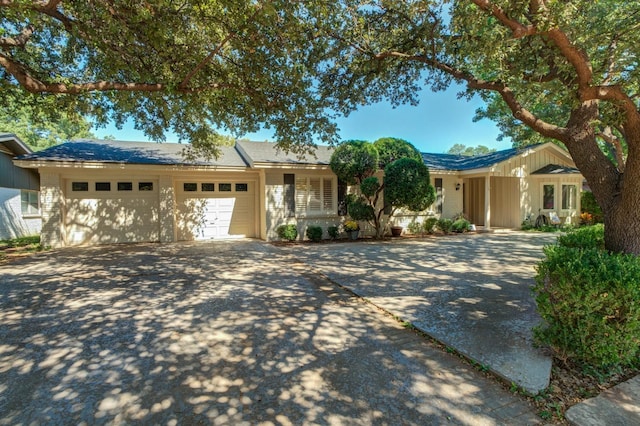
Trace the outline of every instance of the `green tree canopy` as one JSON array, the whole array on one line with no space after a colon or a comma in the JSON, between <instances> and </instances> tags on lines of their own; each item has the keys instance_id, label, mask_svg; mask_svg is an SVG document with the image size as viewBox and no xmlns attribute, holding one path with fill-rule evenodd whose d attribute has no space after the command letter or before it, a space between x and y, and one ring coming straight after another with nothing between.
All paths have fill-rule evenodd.
<instances>
[{"instance_id":1,"label":"green tree canopy","mask_svg":"<svg viewBox=\"0 0 640 426\"><path fill-rule=\"evenodd\" d=\"M447 154L469 156L484 155L497 151L494 149L489 148L483 145L473 146L467 146L463 144L454 144L447 152Z\"/></svg>"},{"instance_id":2,"label":"green tree canopy","mask_svg":"<svg viewBox=\"0 0 640 426\"><path fill-rule=\"evenodd\" d=\"M417 160L414 158L400 158L386 166L384 179L385 189L384 197L385 203L394 209L401 208L405 208L411 211L423 211L433 204L436 197L435 188L431 185L430 180L429 170L422 160Z\"/></svg>"},{"instance_id":3,"label":"green tree canopy","mask_svg":"<svg viewBox=\"0 0 640 426\"><path fill-rule=\"evenodd\" d=\"M214 147L220 140L218 129L240 136L264 126L273 129L281 147L304 153L314 142L314 136L326 142L335 140L335 126L324 113L326 104L316 91L313 75L309 72L321 58L310 55L312 42L316 35L306 18L326 13L310 2L304 4L285 0L189 0L178 2L163 0L142 3L121 1L95 2L48 0L31 2L9 0L0 2L0 92L19 86L30 93L54 95L51 102L60 110L74 110L102 124L112 121L120 127L128 118L152 140L163 141L165 130L173 130L179 138L205 150Z\"/></svg>"},{"instance_id":4,"label":"green tree canopy","mask_svg":"<svg viewBox=\"0 0 640 426\"><path fill-rule=\"evenodd\" d=\"M91 125L85 118L73 111L59 110L54 107L54 98L38 96L29 101L24 96L29 96L14 90L3 92L3 100L0 104L0 132L14 133L34 151L40 150L76 138L93 138L95 134L91 133Z\"/></svg>"}]
</instances>

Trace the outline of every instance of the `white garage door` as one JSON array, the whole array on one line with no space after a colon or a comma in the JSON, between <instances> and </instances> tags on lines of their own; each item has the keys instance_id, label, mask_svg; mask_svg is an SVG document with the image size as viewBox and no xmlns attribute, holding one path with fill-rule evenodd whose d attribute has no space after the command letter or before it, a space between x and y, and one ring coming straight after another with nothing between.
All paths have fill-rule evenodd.
<instances>
[{"instance_id":1,"label":"white garage door","mask_svg":"<svg viewBox=\"0 0 640 426\"><path fill-rule=\"evenodd\" d=\"M255 186L253 182L240 181L236 182L232 181L219 182L211 181L202 182L194 181L179 182L177 187L178 199L178 218L177 223L179 240L201 240L221 238L255 237Z\"/></svg>"},{"instance_id":2,"label":"white garage door","mask_svg":"<svg viewBox=\"0 0 640 426\"><path fill-rule=\"evenodd\" d=\"M64 236L68 245L121 243L128 242L147 242L159 240L158 183L153 180L113 180L107 179L90 181L79 179L68 179L65 184Z\"/></svg>"}]
</instances>

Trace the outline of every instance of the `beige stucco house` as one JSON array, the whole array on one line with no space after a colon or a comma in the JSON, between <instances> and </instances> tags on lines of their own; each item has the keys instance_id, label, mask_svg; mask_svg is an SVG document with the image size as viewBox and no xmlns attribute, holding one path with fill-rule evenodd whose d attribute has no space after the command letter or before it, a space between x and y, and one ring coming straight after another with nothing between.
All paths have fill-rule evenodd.
<instances>
[{"instance_id":1,"label":"beige stucco house","mask_svg":"<svg viewBox=\"0 0 640 426\"><path fill-rule=\"evenodd\" d=\"M221 157L210 161L187 161L182 154L185 145L88 140L67 143L16 158L15 164L24 168L36 169L40 172L43 244L57 247L77 245L156 241L165 242L200 239L248 237L272 240L277 238L276 227L286 223L296 224L302 237L308 224L326 227L344 222L343 200L349 188L340 183L329 167L331 148L319 146L314 157L301 158L277 150L274 143L239 141L232 147L223 147ZM518 227L528 214L554 211L565 220L575 220L579 211L579 190L583 181L566 152L551 143L520 150L508 150L477 157L462 157L443 154L423 154L438 192L438 201L420 216L434 215L448 217L463 212L478 226ZM396 224L407 224L419 215L412 214L395 217Z\"/></svg>"}]
</instances>

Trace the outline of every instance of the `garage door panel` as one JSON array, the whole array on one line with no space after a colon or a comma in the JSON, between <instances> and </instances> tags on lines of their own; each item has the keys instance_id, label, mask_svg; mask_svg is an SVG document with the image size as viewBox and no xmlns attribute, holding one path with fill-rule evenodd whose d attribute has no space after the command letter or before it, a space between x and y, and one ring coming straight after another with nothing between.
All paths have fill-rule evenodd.
<instances>
[{"instance_id":1,"label":"garage door panel","mask_svg":"<svg viewBox=\"0 0 640 426\"><path fill-rule=\"evenodd\" d=\"M135 191L123 193L122 191L86 192L76 192L68 190L65 204L64 225L67 244L71 245L90 244L102 244L132 242L146 242L159 240L159 205L157 191ZM117 186L112 184L112 189Z\"/></svg>"},{"instance_id":2,"label":"garage door panel","mask_svg":"<svg viewBox=\"0 0 640 426\"><path fill-rule=\"evenodd\" d=\"M202 240L219 238L250 237L255 237L254 194L251 190L242 192L202 193L183 192L179 194L177 221L178 240ZM179 191L184 185L177 185Z\"/></svg>"}]
</instances>

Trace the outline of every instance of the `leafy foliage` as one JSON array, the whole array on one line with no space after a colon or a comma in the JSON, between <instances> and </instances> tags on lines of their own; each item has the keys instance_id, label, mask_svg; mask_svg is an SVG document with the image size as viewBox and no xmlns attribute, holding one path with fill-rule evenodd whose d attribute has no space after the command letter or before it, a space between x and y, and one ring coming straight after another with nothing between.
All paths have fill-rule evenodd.
<instances>
[{"instance_id":1,"label":"leafy foliage","mask_svg":"<svg viewBox=\"0 0 640 426\"><path fill-rule=\"evenodd\" d=\"M400 139L390 138L383 138L371 143L364 141L347 141L336 148L330 160L330 167L338 178L352 185L359 185L360 195L351 194L347 201L347 212L355 220L369 221L376 231L376 237L383 237L386 226L382 219L386 209L389 219L399 207L415 211L425 210L435 199L435 191L429 180L429 172L423 161L420 152L408 142ZM384 165L384 182L381 183L376 175ZM384 203L380 200L384 193Z\"/></svg>"},{"instance_id":2,"label":"leafy foliage","mask_svg":"<svg viewBox=\"0 0 640 426\"><path fill-rule=\"evenodd\" d=\"M218 129L240 136L264 126L273 129L281 147L304 153L313 145L314 136L324 141L335 141L335 127L325 110L326 102L317 92L312 71L324 58L312 54L313 26L306 18L326 14L326 6L319 2L298 3L281 0L266 2L196 0L184 2L161 1L140 4L129 2L28 2L16 1L0 2L0 92L19 87L35 94L55 94L51 99L52 108L77 111L101 124L112 121L121 126L129 118L154 141L164 140L164 132L169 129L198 149L212 149L219 141Z\"/></svg>"},{"instance_id":3,"label":"leafy foliage","mask_svg":"<svg viewBox=\"0 0 640 426\"><path fill-rule=\"evenodd\" d=\"M593 194L591 191L583 191L581 194L581 213L587 213L591 215L591 219L593 223L603 223L603 215L602 210L597 203Z\"/></svg>"},{"instance_id":4,"label":"leafy foliage","mask_svg":"<svg viewBox=\"0 0 640 426\"><path fill-rule=\"evenodd\" d=\"M453 220L446 218L439 218L436 223L436 227L440 230L445 234L449 234L451 232L453 224Z\"/></svg>"},{"instance_id":5,"label":"leafy foliage","mask_svg":"<svg viewBox=\"0 0 640 426\"><path fill-rule=\"evenodd\" d=\"M544 247L545 259L537 265L536 285L533 289L540 314L545 321L545 325L534 328L534 335L540 343L551 347L561 359L571 359L600 368L636 363L640 354L640 261L637 256L611 253L594 246L587 236L591 233L600 235L599 241L603 240L603 229L599 227L588 232L586 227L576 231L573 237L558 240L558 244Z\"/></svg>"},{"instance_id":6,"label":"leafy foliage","mask_svg":"<svg viewBox=\"0 0 640 426\"><path fill-rule=\"evenodd\" d=\"M559 236L557 242L561 247L578 248L586 249L589 248L604 250L605 246L604 237L604 227L601 223L593 226L584 227L572 230L563 235Z\"/></svg>"},{"instance_id":7,"label":"leafy foliage","mask_svg":"<svg viewBox=\"0 0 640 426\"><path fill-rule=\"evenodd\" d=\"M474 147L472 146L466 146L462 144L457 143L452 146L447 152L447 154L468 156L485 155L496 151L496 149L492 149L487 147L483 145L479 145Z\"/></svg>"},{"instance_id":8,"label":"leafy foliage","mask_svg":"<svg viewBox=\"0 0 640 426\"><path fill-rule=\"evenodd\" d=\"M337 226L333 225L331 226L329 226L327 230L328 232L329 237L333 240L337 239L339 236L339 229Z\"/></svg>"},{"instance_id":9,"label":"leafy foliage","mask_svg":"<svg viewBox=\"0 0 640 426\"><path fill-rule=\"evenodd\" d=\"M294 241L298 236L298 231L296 225L292 224L286 225L280 225L276 230L277 234L280 239L288 241Z\"/></svg>"},{"instance_id":10,"label":"leafy foliage","mask_svg":"<svg viewBox=\"0 0 640 426\"><path fill-rule=\"evenodd\" d=\"M319 226L313 225L309 225L311 226L308 226L305 233L308 239L314 242L320 242L322 239L323 231L321 227Z\"/></svg>"},{"instance_id":11,"label":"leafy foliage","mask_svg":"<svg viewBox=\"0 0 640 426\"><path fill-rule=\"evenodd\" d=\"M469 231L470 223L467 219L461 218L454 220L451 226L451 231L457 233L463 233Z\"/></svg>"}]
</instances>

